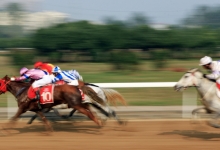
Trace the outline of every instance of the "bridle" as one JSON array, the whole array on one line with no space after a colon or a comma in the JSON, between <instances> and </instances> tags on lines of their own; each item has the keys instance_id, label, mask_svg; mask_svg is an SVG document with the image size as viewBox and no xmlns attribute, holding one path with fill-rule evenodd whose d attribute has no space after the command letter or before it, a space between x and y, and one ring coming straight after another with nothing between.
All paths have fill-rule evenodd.
<instances>
[{"instance_id":1,"label":"bridle","mask_svg":"<svg viewBox=\"0 0 220 150\"><path fill-rule=\"evenodd\" d=\"M189 87L200 87L201 86L201 82L200 85L197 85L193 79L192 80L193 86L186 86ZM187 72L185 73L189 73L194 77L196 77L195 74L196 71L192 72Z\"/></svg>"},{"instance_id":2,"label":"bridle","mask_svg":"<svg viewBox=\"0 0 220 150\"><path fill-rule=\"evenodd\" d=\"M3 79L0 79L0 83L1 83L1 85L0 85L0 94L7 92L7 87L6 86L9 82L12 82L10 80L6 82L6 80ZM5 82L6 82L6 83ZM4 84L3 83L4 83ZM2 84L3 84L3 85Z\"/></svg>"}]
</instances>

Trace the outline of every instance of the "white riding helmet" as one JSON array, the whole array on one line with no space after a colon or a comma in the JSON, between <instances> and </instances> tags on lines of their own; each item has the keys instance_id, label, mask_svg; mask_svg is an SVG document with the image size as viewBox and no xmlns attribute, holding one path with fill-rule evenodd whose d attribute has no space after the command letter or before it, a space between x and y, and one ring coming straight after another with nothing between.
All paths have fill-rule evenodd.
<instances>
[{"instance_id":1,"label":"white riding helmet","mask_svg":"<svg viewBox=\"0 0 220 150\"><path fill-rule=\"evenodd\" d=\"M200 64L199 65L201 66L206 65L212 62L212 58L208 56L206 56L200 59Z\"/></svg>"},{"instance_id":2,"label":"white riding helmet","mask_svg":"<svg viewBox=\"0 0 220 150\"><path fill-rule=\"evenodd\" d=\"M52 73L61 73L62 72L60 68L57 66L53 68Z\"/></svg>"}]
</instances>

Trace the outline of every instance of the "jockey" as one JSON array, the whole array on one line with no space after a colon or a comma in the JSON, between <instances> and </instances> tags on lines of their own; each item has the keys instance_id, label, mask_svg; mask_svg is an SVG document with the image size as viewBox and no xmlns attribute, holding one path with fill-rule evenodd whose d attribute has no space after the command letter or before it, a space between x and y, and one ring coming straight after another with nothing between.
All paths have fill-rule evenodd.
<instances>
[{"instance_id":1,"label":"jockey","mask_svg":"<svg viewBox=\"0 0 220 150\"><path fill-rule=\"evenodd\" d=\"M50 74L52 74L52 70L54 67L55 66L49 63L37 62L34 64L34 68L36 69L40 69Z\"/></svg>"},{"instance_id":2,"label":"jockey","mask_svg":"<svg viewBox=\"0 0 220 150\"><path fill-rule=\"evenodd\" d=\"M83 81L83 77L79 74L79 72L74 69L72 70L66 70L69 74L73 75L77 80ZM86 85L96 87L100 87L99 86L89 83L85 83ZM91 88L92 88L93 87L91 87Z\"/></svg>"},{"instance_id":3,"label":"jockey","mask_svg":"<svg viewBox=\"0 0 220 150\"><path fill-rule=\"evenodd\" d=\"M29 99L38 100L39 100L40 96L40 94L38 88L38 87L43 86L47 84L51 83L52 80L50 76L43 71L39 69L28 69L24 67L20 70L20 75L22 76L18 77L13 77L12 76L11 81L19 81L27 79L31 78L30 79L34 80L33 84L32 85L29 89L28 92L28 96L30 92L34 92L36 93L36 97L35 98L33 97L29 97Z\"/></svg>"},{"instance_id":4,"label":"jockey","mask_svg":"<svg viewBox=\"0 0 220 150\"><path fill-rule=\"evenodd\" d=\"M89 83L85 83L85 85L86 85L93 89L97 94L97 95L105 101L106 101L106 97L104 93L100 87L96 85ZM83 81L83 77L79 74L79 72L73 69L74 70L67 70L68 73L72 75L78 80L79 80ZM84 102L86 102L85 100Z\"/></svg>"},{"instance_id":5,"label":"jockey","mask_svg":"<svg viewBox=\"0 0 220 150\"><path fill-rule=\"evenodd\" d=\"M66 82L67 82L68 85L78 86L79 85L78 81L79 80L67 71L63 71L57 66L53 68L52 72L55 76L55 77L52 82L54 83L60 80L62 80Z\"/></svg>"},{"instance_id":6,"label":"jockey","mask_svg":"<svg viewBox=\"0 0 220 150\"><path fill-rule=\"evenodd\" d=\"M215 80L216 82L217 87L220 89L220 77L219 79L220 75L220 61L212 61L212 58L208 56L206 56L200 59L200 63L199 65L208 70L211 70L212 72L212 73L207 75L205 74L202 76L211 80Z\"/></svg>"}]
</instances>

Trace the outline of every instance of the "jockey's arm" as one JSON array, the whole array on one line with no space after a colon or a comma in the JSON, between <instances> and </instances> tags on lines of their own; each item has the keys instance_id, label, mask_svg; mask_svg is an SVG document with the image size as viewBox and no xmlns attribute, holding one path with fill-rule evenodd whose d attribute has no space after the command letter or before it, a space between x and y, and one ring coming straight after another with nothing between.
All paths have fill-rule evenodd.
<instances>
[{"instance_id":1,"label":"jockey's arm","mask_svg":"<svg viewBox=\"0 0 220 150\"><path fill-rule=\"evenodd\" d=\"M206 78L210 79L215 80L220 76L219 72L215 71L214 71L210 74L206 75Z\"/></svg>"},{"instance_id":2,"label":"jockey's arm","mask_svg":"<svg viewBox=\"0 0 220 150\"><path fill-rule=\"evenodd\" d=\"M29 79L29 75L27 74L22 75L24 76L17 77L16 76L15 81L20 81L24 80Z\"/></svg>"},{"instance_id":3,"label":"jockey's arm","mask_svg":"<svg viewBox=\"0 0 220 150\"><path fill-rule=\"evenodd\" d=\"M54 83L58 81L63 79L63 78L59 73L57 76L52 79L52 83Z\"/></svg>"}]
</instances>

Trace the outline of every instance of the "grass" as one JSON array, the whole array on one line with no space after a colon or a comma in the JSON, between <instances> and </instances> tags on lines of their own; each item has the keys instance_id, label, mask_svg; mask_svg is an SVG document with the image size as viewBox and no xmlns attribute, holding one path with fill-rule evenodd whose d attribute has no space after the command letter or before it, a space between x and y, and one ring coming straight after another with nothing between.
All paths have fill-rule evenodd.
<instances>
[{"instance_id":1,"label":"grass","mask_svg":"<svg viewBox=\"0 0 220 150\"><path fill-rule=\"evenodd\" d=\"M199 67L198 65L199 61L197 60L171 60L167 62L168 66L164 69L158 69L160 70L154 68L153 62L149 61L144 61L139 65L137 70L131 71L126 71L122 70L118 71L113 70L111 64L101 63L70 63L54 64L60 66L60 68L64 70L69 69L75 69L79 71L83 77L86 82L95 83L102 83L107 82L105 83L124 82L177 82L181 77L185 73L172 71L172 68L185 68L187 69ZM173 90L173 88L121 88L116 90L118 91L124 96L130 106L131 105L138 106L143 105L147 106L152 105L156 106L169 105L182 105L182 94ZM7 74L11 76L19 76L19 71L13 66L12 66L9 58L4 56L0 56L1 63L0 66L0 76L2 77ZM5 107L7 103L7 99L6 95L1 95L0 100L0 107ZM27 68L32 68L33 66L31 65Z\"/></svg>"}]
</instances>

